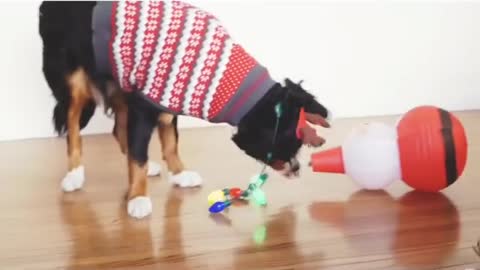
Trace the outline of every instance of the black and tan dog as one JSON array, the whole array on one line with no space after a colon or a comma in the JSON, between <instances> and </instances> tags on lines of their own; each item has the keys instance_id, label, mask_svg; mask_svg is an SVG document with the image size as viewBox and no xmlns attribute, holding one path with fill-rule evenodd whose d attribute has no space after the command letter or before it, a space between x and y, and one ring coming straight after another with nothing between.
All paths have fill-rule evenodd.
<instances>
[{"instance_id":1,"label":"black and tan dog","mask_svg":"<svg viewBox=\"0 0 480 270\"><path fill-rule=\"evenodd\" d=\"M67 133L69 171L62 184L65 191L72 191L82 187L84 178L81 156L82 150L80 130L86 126L93 114L97 105L103 104L106 110L111 110L115 120L113 133L123 151L128 157L129 183L128 198L128 212L132 217L141 218L151 214L152 206L147 190L147 177L149 168L155 173L147 155L149 142L154 128L158 128L163 153L172 183L185 187L200 185L201 179L197 173L185 169L177 150L178 139L177 120L178 115L186 115L218 123L223 122L238 128L231 140L248 155L289 176L297 173L299 168L295 158L302 144L320 146L325 142L308 125L303 136L298 134L297 124L301 108L305 108L307 120L312 124L329 127L326 119L329 115L327 109L299 85L287 79L281 84L271 79L266 68L262 66L239 45L235 43L213 15L185 3L176 1L142 2L70 2L43 2L40 7L39 31L43 42L43 72L57 102L53 114L55 129L60 134Z\"/></svg>"}]
</instances>

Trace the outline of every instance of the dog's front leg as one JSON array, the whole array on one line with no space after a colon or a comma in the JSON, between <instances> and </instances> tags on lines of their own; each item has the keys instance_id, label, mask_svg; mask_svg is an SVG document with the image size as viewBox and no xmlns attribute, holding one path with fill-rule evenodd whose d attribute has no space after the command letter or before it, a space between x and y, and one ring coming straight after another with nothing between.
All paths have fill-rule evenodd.
<instances>
[{"instance_id":1,"label":"dog's front leg","mask_svg":"<svg viewBox=\"0 0 480 270\"><path fill-rule=\"evenodd\" d=\"M120 148L121 152L126 155L128 151L127 129L128 111L128 107L126 103L125 98L123 94L116 92L112 97L112 107L114 114L114 124L112 134L113 132L114 137L118 143Z\"/></svg>"},{"instance_id":2,"label":"dog's front leg","mask_svg":"<svg viewBox=\"0 0 480 270\"><path fill-rule=\"evenodd\" d=\"M129 187L127 195L128 205L127 209L130 216L137 218L142 218L148 216L152 211L152 205L151 200L148 195L147 181L148 163L148 148L153 129L156 125L157 119L157 114L149 110L138 104L129 103L127 128L128 146L128 159L129 181Z\"/></svg>"}]
</instances>

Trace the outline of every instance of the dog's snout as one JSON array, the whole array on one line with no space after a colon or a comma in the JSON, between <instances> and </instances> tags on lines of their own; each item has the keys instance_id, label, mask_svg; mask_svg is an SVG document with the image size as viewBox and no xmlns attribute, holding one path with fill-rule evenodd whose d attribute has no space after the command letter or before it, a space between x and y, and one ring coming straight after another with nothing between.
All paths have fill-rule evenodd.
<instances>
[{"instance_id":1,"label":"dog's snout","mask_svg":"<svg viewBox=\"0 0 480 270\"><path fill-rule=\"evenodd\" d=\"M292 158L289 163L290 163L290 169L292 172L296 172L300 170L300 163L296 158Z\"/></svg>"}]
</instances>

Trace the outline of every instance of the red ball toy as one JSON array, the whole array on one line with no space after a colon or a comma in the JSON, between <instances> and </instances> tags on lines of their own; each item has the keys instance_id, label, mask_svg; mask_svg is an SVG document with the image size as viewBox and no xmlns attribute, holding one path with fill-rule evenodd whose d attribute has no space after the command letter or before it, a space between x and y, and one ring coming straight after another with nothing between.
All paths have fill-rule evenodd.
<instances>
[{"instance_id":1,"label":"red ball toy","mask_svg":"<svg viewBox=\"0 0 480 270\"><path fill-rule=\"evenodd\" d=\"M459 120L451 113L443 109L432 106L419 106L407 112L400 120L397 125L398 141L402 176L402 180L408 185L416 190L427 191L439 191L453 184L463 172L466 164L467 156L467 140L464 128Z\"/></svg>"}]
</instances>

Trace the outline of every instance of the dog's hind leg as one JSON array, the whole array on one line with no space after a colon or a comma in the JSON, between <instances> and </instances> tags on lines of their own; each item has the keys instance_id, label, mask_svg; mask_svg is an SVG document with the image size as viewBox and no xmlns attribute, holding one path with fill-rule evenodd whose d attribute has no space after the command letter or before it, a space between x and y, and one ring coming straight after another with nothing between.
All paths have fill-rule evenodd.
<instances>
[{"instance_id":1,"label":"dog's hind leg","mask_svg":"<svg viewBox=\"0 0 480 270\"><path fill-rule=\"evenodd\" d=\"M183 163L180 158L178 151L178 146L179 136L177 124L178 122L178 117L167 113L160 113L158 131L162 147L163 159L166 161L169 172L169 178L170 182L181 187L193 187L201 185L202 180L199 174L193 171L185 170Z\"/></svg>"},{"instance_id":2,"label":"dog's hind leg","mask_svg":"<svg viewBox=\"0 0 480 270\"><path fill-rule=\"evenodd\" d=\"M127 133L128 109L124 94L116 91L112 98L112 108L115 114L113 132L112 132L120 147L122 153L126 155L128 150ZM148 160L148 165L147 176L156 176L160 175L161 171L161 165L156 162Z\"/></svg>"},{"instance_id":3,"label":"dog's hind leg","mask_svg":"<svg viewBox=\"0 0 480 270\"><path fill-rule=\"evenodd\" d=\"M89 85L89 80L87 75L83 69L80 68L66 76L66 80L69 86L70 92L70 103L68 108L67 121L67 136L68 158L68 167L69 171L62 182L62 187L64 191L68 192L83 188L82 187L85 179L84 172L84 168L81 161L82 155L82 142L80 134L80 122L83 109L92 99L92 94Z\"/></svg>"}]
</instances>

